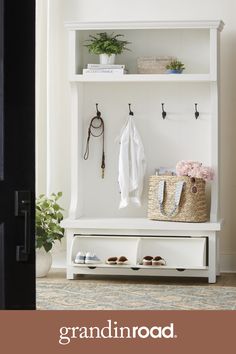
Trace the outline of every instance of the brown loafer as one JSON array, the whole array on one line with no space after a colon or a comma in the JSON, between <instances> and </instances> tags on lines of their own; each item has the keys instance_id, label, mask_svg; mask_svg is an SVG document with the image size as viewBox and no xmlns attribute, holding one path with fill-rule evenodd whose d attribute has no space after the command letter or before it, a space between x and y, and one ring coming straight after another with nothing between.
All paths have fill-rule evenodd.
<instances>
[{"instance_id":1,"label":"brown loafer","mask_svg":"<svg viewBox=\"0 0 236 354\"><path fill-rule=\"evenodd\" d=\"M124 256L120 256L117 261L117 264L121 264L119 265L127 263L128 259Z\"/></svg>"},{"instance_id":2,"label":"brown loafer","mask_svg":"<svg viewBox=\"0 0 236 354\"><path fill-rule=\"evenodd\" d=\"M107 264L112 265L117 264L117 262L118 258L116 257L109 257L106 262Z\"/></svg>"},{"instance_id":3,"label":"brown loafer","mask_svg":"<svg viewBox=\"0 0 236 354\"><path fill-rule=\"evenodd\" d=\"M153 257L151 256L145 256L144 258L143 256L142 264L147 266L152 265L152 263Z\"/></svg>"},{"instance_id":4,"label":"brown loafer","mask_svg":"<svg viewBox=\"0 0 236 354\"><path fill-rule=\"evenodd\" d=\"M127 263L128 259L126 258L128 257L122 256L118 257L109 257L106 262L106 263L110 265L114 265L118 264L121 265Z\"/></svg>"},{"instance_id":5,"label":"brown loafer","mask_svg":"<svg viewBox=\"0 0 236 354\"><path fill-rule=\"evenodd\" d=\"M159 256L157 256L153 258L152 261L152 265L156 266L165 265L166 265L166 261L161 257Z\"/></svg>"}]
</instances>

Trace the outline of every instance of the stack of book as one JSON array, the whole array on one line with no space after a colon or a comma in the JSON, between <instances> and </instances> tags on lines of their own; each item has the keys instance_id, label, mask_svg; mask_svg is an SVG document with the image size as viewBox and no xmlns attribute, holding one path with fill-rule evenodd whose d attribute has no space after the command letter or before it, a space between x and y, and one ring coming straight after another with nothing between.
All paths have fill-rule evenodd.
<instances>
[{"instance_id":1,"label":"stack of book","mask_svg":"<svg viewBox=\"0 0 236 354\"><path fill-rule=\"evenodd\" d=\"M83 74L109 74L120 75L127 74L127 70L125 69L125 65L114 64L114 65L95 64L88 64L86 69L83 69Z\"/></svg>"}]
</instances>

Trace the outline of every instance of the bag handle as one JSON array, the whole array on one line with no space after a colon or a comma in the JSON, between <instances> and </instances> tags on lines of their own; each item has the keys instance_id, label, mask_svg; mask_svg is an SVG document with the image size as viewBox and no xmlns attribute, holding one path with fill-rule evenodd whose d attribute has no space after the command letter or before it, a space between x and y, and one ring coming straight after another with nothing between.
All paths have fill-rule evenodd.
<instances>
[{"instance_id":1,"label":"bag handle","mask_svg":"<svg viewBox=\"0 0 236 354\"><path fill-rule=\"evenodd\" d=\"M178 181L176 184L175 194L174 199L174 205L172 210L168 213L164 211L164 195L166 183L167 182L163 180L159 182L158 191L158 201L160 209L161 214L168 217L172 217L176 215L177 214L183 189L185 182L183 181Z\"/></svg>"}]
</instances>

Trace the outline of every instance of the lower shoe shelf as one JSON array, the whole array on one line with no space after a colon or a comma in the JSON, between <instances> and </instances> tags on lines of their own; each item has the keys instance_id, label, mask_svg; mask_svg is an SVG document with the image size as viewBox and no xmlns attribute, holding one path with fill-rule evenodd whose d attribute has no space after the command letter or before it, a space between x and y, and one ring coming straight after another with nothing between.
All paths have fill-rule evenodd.
<instances>
[{"instance_id":1,"label":"lower shoe shelf","mask_svg":"<svg viewBox=\"0 0 236 354\"><path fill-rule=\"evenodd\" d=\"M99 264L101 263L95 264L80 264L72 263L71 266L79 268L85 268L94 269L99 268L118 269L130 269L134 270L145 269L160 269L164 270L168 269L172 269L180 271L184 271L186 269L197 269L195 270L202 269L208 269L208 266L196 266L181 268L183 267L169 266L165 265L157 266L149 266L137 264L129 264L119 265Z\"/></svg>"},{"instance_id":2,"label":"lower shoe shelf","mask_svg":"<svg viewBox=\"0 0 236 354\"><path fill-rule=\"evenodd\" d=\"M131 265L121 265L123 266L115 265L111 266L106 264L91 265L83 264L74 264L67 267L67 279L76 279L77 277L82 275L101 276L136 276L151 277L149 276L157 277L155 276L164 277L200 277L209 279L210 271L208 266L197 267L187 268L177 268L170 266L155 266Z\"/></svg>"}]
</instances>

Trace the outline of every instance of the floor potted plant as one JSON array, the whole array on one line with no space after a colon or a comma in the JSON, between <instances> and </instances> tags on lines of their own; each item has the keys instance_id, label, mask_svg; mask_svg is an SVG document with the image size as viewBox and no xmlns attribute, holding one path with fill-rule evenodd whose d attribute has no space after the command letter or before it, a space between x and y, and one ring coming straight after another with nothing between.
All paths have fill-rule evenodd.
<instances>
[{"instance_id":1,"label":"floor potted plant","mask_svg":"<svg viewBox=\"0 0 236 354\"><path fill-rule=\"evenodd\" d=\"M172 60L169 64L166 65L167 73L170 74L181 74L185 68L184 64L180 61L176 60Z\"/></svg>"},{"instance_id":2,"label":"floor potted plant","mask_svg":"<svg viewBox=\"0 0 236 354\"><path fill-rule=\"evenodd\" d=\"M62 195L61 191L57 194L51 194L50 198L42 194L36 200L36 277L45 277L48 273L51 267L52 261L51 249L56 240L60 241L64 235L64 229L60 225L61 220L63 219L62 210L63 210L58 203L58 200Z\"/></svg>"},{"instance_id":3,"label":"floor potted plant","mask_svg":"<svg viewBox=\"0 0 236 354\"><path fill-rule=\"evenodd\" d=\"M115 34L113 33L109 35L108 33L104 32L100 33L95 34L97 35L89 35L90 39L88 39L89 43L85 45L88 49L90 53L94 54L99 55L100 59L100 64L109 65L113 65L115 62L115 57L117 54L121 54L124 50L130 50L125 46L131 42L127 42L129 41L118 39L120 38L124 36L125 35L119 34Z\"/></svg>"}]
</instances>

